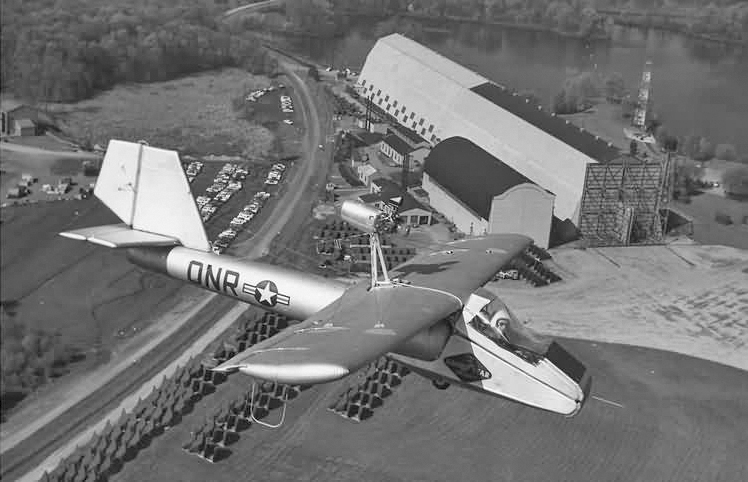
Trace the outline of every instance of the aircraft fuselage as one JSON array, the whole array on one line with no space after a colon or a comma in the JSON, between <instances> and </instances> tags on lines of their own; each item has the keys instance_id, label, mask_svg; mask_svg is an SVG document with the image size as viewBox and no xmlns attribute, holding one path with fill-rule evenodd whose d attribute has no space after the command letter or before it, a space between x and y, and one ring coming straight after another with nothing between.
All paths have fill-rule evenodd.
<instances>
[{"instance_id":1,"label":"aircraft fuselage","mask_svg":"<svg viewBox=\"0 0 748 482\"><path fill-rule=\"evenodd\" d=\"M263 263L242 260L228 256L222 256L182 247L144 247L127 249L127 257L131 262L146 269L197 285L203 288L283 315L293 319L304 320L340 297L348 287L346 284L311 274Z\"/></svg>"}]
</instances>

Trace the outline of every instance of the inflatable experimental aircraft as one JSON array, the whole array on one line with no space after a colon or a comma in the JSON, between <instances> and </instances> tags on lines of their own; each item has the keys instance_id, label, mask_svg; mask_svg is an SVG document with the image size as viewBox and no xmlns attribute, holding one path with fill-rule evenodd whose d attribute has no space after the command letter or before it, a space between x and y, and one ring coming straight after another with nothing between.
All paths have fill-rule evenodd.
<instances>
[{"instance_id":1,"label":"inflatable experimental aircraft","mask_svg":"<svg viewBox=\"0 0 748 482\"><path fill-rule=\"evenodd\" d=\"M352 285L277 266L213 254L177 152L135 143L111 140L93 193L123 221L119 223L59 233L66 237L126 251L129 260L139 266L300 321L272 337L254 345L214 369L220 371L239 371L261 380L294 385L318 384L341 379L383 355L400 362L443 389L453 384L568 416L578 413L589 394L591 379L584 366L556 342L527 329L500 299L482 288L501 268L530 245L532 240L522 235L506 234L463 239L438 246L387 272L378 236L393 218L383 212L352 200L341 203L340 217L370 235L371 278Z\"/></svg>"}]
</instances>

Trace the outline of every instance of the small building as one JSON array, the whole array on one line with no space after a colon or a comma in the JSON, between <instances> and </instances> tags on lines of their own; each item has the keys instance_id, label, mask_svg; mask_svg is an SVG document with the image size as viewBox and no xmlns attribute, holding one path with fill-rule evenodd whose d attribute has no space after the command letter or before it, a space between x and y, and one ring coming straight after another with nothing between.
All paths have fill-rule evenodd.
<instances>
[{"instance_id":1,"label":"small building","mask_svg":"<svg viewBox=\"0 0 748 482\"><path fill-rule=\"evenodd\" d=\"M15 125L14 134L17 136L32 136L36 135L36 127L33 121L29 119L18 119L13 121Z\"/></svg>"},{"instance_id":2,"label":"small building","mask_svg":"<svg viewBox=\"0 0 748 482\"><path fill-rule=\"evenodd\" d=\"M395 164L400 166L403 164L405 157L409 155L413 150L409 145L398 136L394 134L389 134L382 139L379 150L384 155L392 160Z\"/></svg>"},{"instance_id":3,"label":"small building","mask_svg":"<svg viewBox=\"0 0 748 482\"><path fill-rule=\"evenodd\" d=\"M384 134L388 130L389 124L385 122L369 122L369 131L373 133L377 133ZM366 119L359 119L356 124L360 129L366 129Z\"/></svg>"},{"instance_id":4,"label":"small building","mask_svg":"<svg viewBox=\"0 0 748 482\"><path fill-rule=\"evenodd\" d=\"M368 163L360 164L356 167L357 174L359 179L363 183L368 187L372 186L371 185L372 177L376 175L379 172L372 165Z\"/></svg>"},{"instance_id":5,"label":"small building","mask_svg":"<svg viewBox=\"0 0 748 482\"><path fill-rule=\"evenodd\" d=\"M397 124L391 124L390 128L388 129L387 134L393 133L399 137L414 150L423 147L431 147L431 144L414 131L404 126Z\"/></svg>"},{"instance_id":6,"label":"small building","mask_svg":"<svg viewBox=\"0 0 748 482\"><path fill-rule=\"evenodd\" d=\"M31 106L10 100L3 100L0 104L0 114L1 120L0 131L0 135L9 136L31 136L36 135L37 131L36 126L39 114L37 109Z\"/></svg>"},{"instance_id":7,"label":"small building","mask_svg":"<svg viewBox=\"0 0 748 482\"><path fill-rule=\"evenodd\" d=\"M467 139L460 137L451 137L437 144L426 159L422 187L428 194L431 207L445 215L461 232L470 235L477 235L501 233L518 233L532 237L537 246L548 248L552 222L555 196Z\"/></svg>"}]
</instances>

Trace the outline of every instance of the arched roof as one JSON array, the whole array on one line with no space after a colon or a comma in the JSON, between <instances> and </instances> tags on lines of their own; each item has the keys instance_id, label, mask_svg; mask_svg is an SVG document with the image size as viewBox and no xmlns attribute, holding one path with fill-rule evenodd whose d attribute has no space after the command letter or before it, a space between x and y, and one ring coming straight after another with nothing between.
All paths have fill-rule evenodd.
<instances>
[{"instance_id":1,"label":"arched roof","mask_svg":"<svg viewBox=\"0 0 748 482\"><path fill-rule=\"evenodd\" d=\"M462 137L471 141L532 181L555 194L555 213L559 218L577 220L588 163L608 162L618 154L611 145L567 121L528 103L526 99L402 35L393 34L379 39L369 54L358 81L362 95L373 98L375 104L390 114L403 125L414 130L434 143L450 137ZM459 164L462 159L458 156L454 161Z\"/></svg>"},{"instance_id":2,"label":"arched roof","mask_svg":"<svg viewBox=\"0 0 748 482\"><path fill-rule=\"evenodd\" d=\"M452 137L442 141L434 147L425 160L425 171L430 177L473 210L477 214L485 219L489 218L493 198L520 184L535 184L529 179L469 140L462 137Z\"/></svg>"}]
</instances>

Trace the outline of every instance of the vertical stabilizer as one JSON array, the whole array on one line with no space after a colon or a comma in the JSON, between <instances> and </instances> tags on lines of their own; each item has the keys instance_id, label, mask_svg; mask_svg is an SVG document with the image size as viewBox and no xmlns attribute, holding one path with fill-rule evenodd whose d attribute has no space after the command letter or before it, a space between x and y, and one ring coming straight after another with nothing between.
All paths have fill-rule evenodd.
<instances>
[{"instance_id":1,"label":"vertical stabilizer","mask_svg":"<svg viewBox=\"0 0 748 482\"><path fill-rule=\"evenodd\" d=\"M176 151L160 149L137 143L115 140L110 140L94 190L94 194L126 224L132 229L177 239L184 247L206 251L210 248L201 218Z\"/></svg>"}]
</instances>

